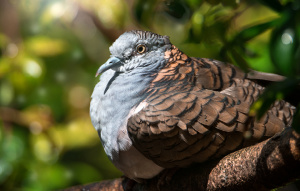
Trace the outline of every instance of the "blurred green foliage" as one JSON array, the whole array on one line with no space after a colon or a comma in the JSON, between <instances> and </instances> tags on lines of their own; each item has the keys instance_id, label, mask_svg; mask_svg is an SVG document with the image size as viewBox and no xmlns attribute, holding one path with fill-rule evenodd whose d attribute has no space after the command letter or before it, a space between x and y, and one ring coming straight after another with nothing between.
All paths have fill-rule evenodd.
<instances>
[{"instance_id":1,"label":"blurred green foliage","mask_svg":"<svg viewBox=\"0 0 300 191\"><path fill-rule=\"evenodd\" d=\"M100 0L96 1L62 0L49 1L45 0L25 0L21 1L5 0L0 2L0 172L0 190L47 190L60 189L76 185L117 177L122 174L110 163L103 151L97 133L92 126L89 117L89 103L92 90L98 80L94 75L98 68L109 56L108 48L114 39L124 31L139 28L170 36L172 43L190 56L214 58L240 65L244 69L250 68L267 72L274 72L287 76L287 81L272 85L250 111L261 115L275 99L281 99L294 93L299 83L300 45L300 0L264 0L254 1L224 0L167 0L163 1L137 0ZM300 128L300 120L294 120L294 126Z\"/></svg>"}]
</instances>

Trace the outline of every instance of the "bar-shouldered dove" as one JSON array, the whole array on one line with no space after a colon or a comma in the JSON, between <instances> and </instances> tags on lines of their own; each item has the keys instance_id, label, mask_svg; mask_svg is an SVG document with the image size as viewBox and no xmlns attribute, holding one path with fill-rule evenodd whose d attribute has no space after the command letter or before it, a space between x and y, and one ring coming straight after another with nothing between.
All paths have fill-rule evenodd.
<instances>
[{"instance_id":1,"label":"bar-shouldered dove","mask_svg":"<svg viewBox=\"0 0 300 191\"><path fill-rule=\"evenodd\" d=\"M119 169L128 177L135 180L149 179L157 175L164 169L178 167L185 167L193 163L199 163L223 156L240 148L254 144L274 135L291 125L292 117L295 111L295 107L282 100L275 102L260 120L248 115L251 104L258 99L264 90L261 81L281 81L285 78L278 75L252 71L246 73L235 66L211 59L189 57L169 42L169 37L145 31L130 31L123 34L116 40L110 48L111 56L97 71L97 75L102 74L99 82L96 86L93 93L90 108L90 113L93 125L98 132L105 151L111 161Z\"/></svg>"}]
</instances>

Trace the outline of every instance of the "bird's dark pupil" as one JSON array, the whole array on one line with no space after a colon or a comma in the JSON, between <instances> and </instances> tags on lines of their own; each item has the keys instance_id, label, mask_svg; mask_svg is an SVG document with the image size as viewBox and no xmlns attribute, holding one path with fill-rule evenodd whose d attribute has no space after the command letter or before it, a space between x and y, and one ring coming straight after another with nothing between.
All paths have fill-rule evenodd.
<instances>
[{"instance_id":1,"label":"bird's dark pupil","mask_svg":"<svg viewBox=\"0 0 300 191\"><path fill-rule=\"evenodd\" d=\"M138 52L143 52L144 48L145 47L140 46L138 50L140 51Z\"/></svg>"}]
</instances>

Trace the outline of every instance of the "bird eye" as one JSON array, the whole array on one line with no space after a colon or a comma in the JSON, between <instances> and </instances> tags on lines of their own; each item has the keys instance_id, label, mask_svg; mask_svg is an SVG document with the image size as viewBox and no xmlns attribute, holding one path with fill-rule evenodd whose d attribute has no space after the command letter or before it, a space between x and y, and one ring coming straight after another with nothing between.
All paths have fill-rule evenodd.
<instances>
[{"instance_id":1,"label":"bird eye","mask_svg":"<svg viewBox=\"0 0 300 191\"><path fill-rule=\"evenodd\" d=\"M141 54L145 52L146 50L146 46L142 44L143 45L138 45L136 49L139 54Z\"/></svg>"}]
</instances>

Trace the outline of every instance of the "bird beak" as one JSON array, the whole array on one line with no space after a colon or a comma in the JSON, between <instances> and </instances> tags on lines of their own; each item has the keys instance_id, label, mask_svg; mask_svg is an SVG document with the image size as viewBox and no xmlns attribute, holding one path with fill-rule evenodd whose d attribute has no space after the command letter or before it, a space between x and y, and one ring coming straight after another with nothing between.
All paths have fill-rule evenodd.
<instances>
[{"instance_id":1,"label":"bird beak","mask_svg":"<svg viewBox=\"0 0 300 191\"><path fill-rule=\"evenodd\" d=\"M115 69L122 65L122 63L120 59L116 57L112 57L106 61L103 65L101 65L96 74L96 78L99 74L101 74L106 71L110 69Z\"/></svg>"}]
</instances>

